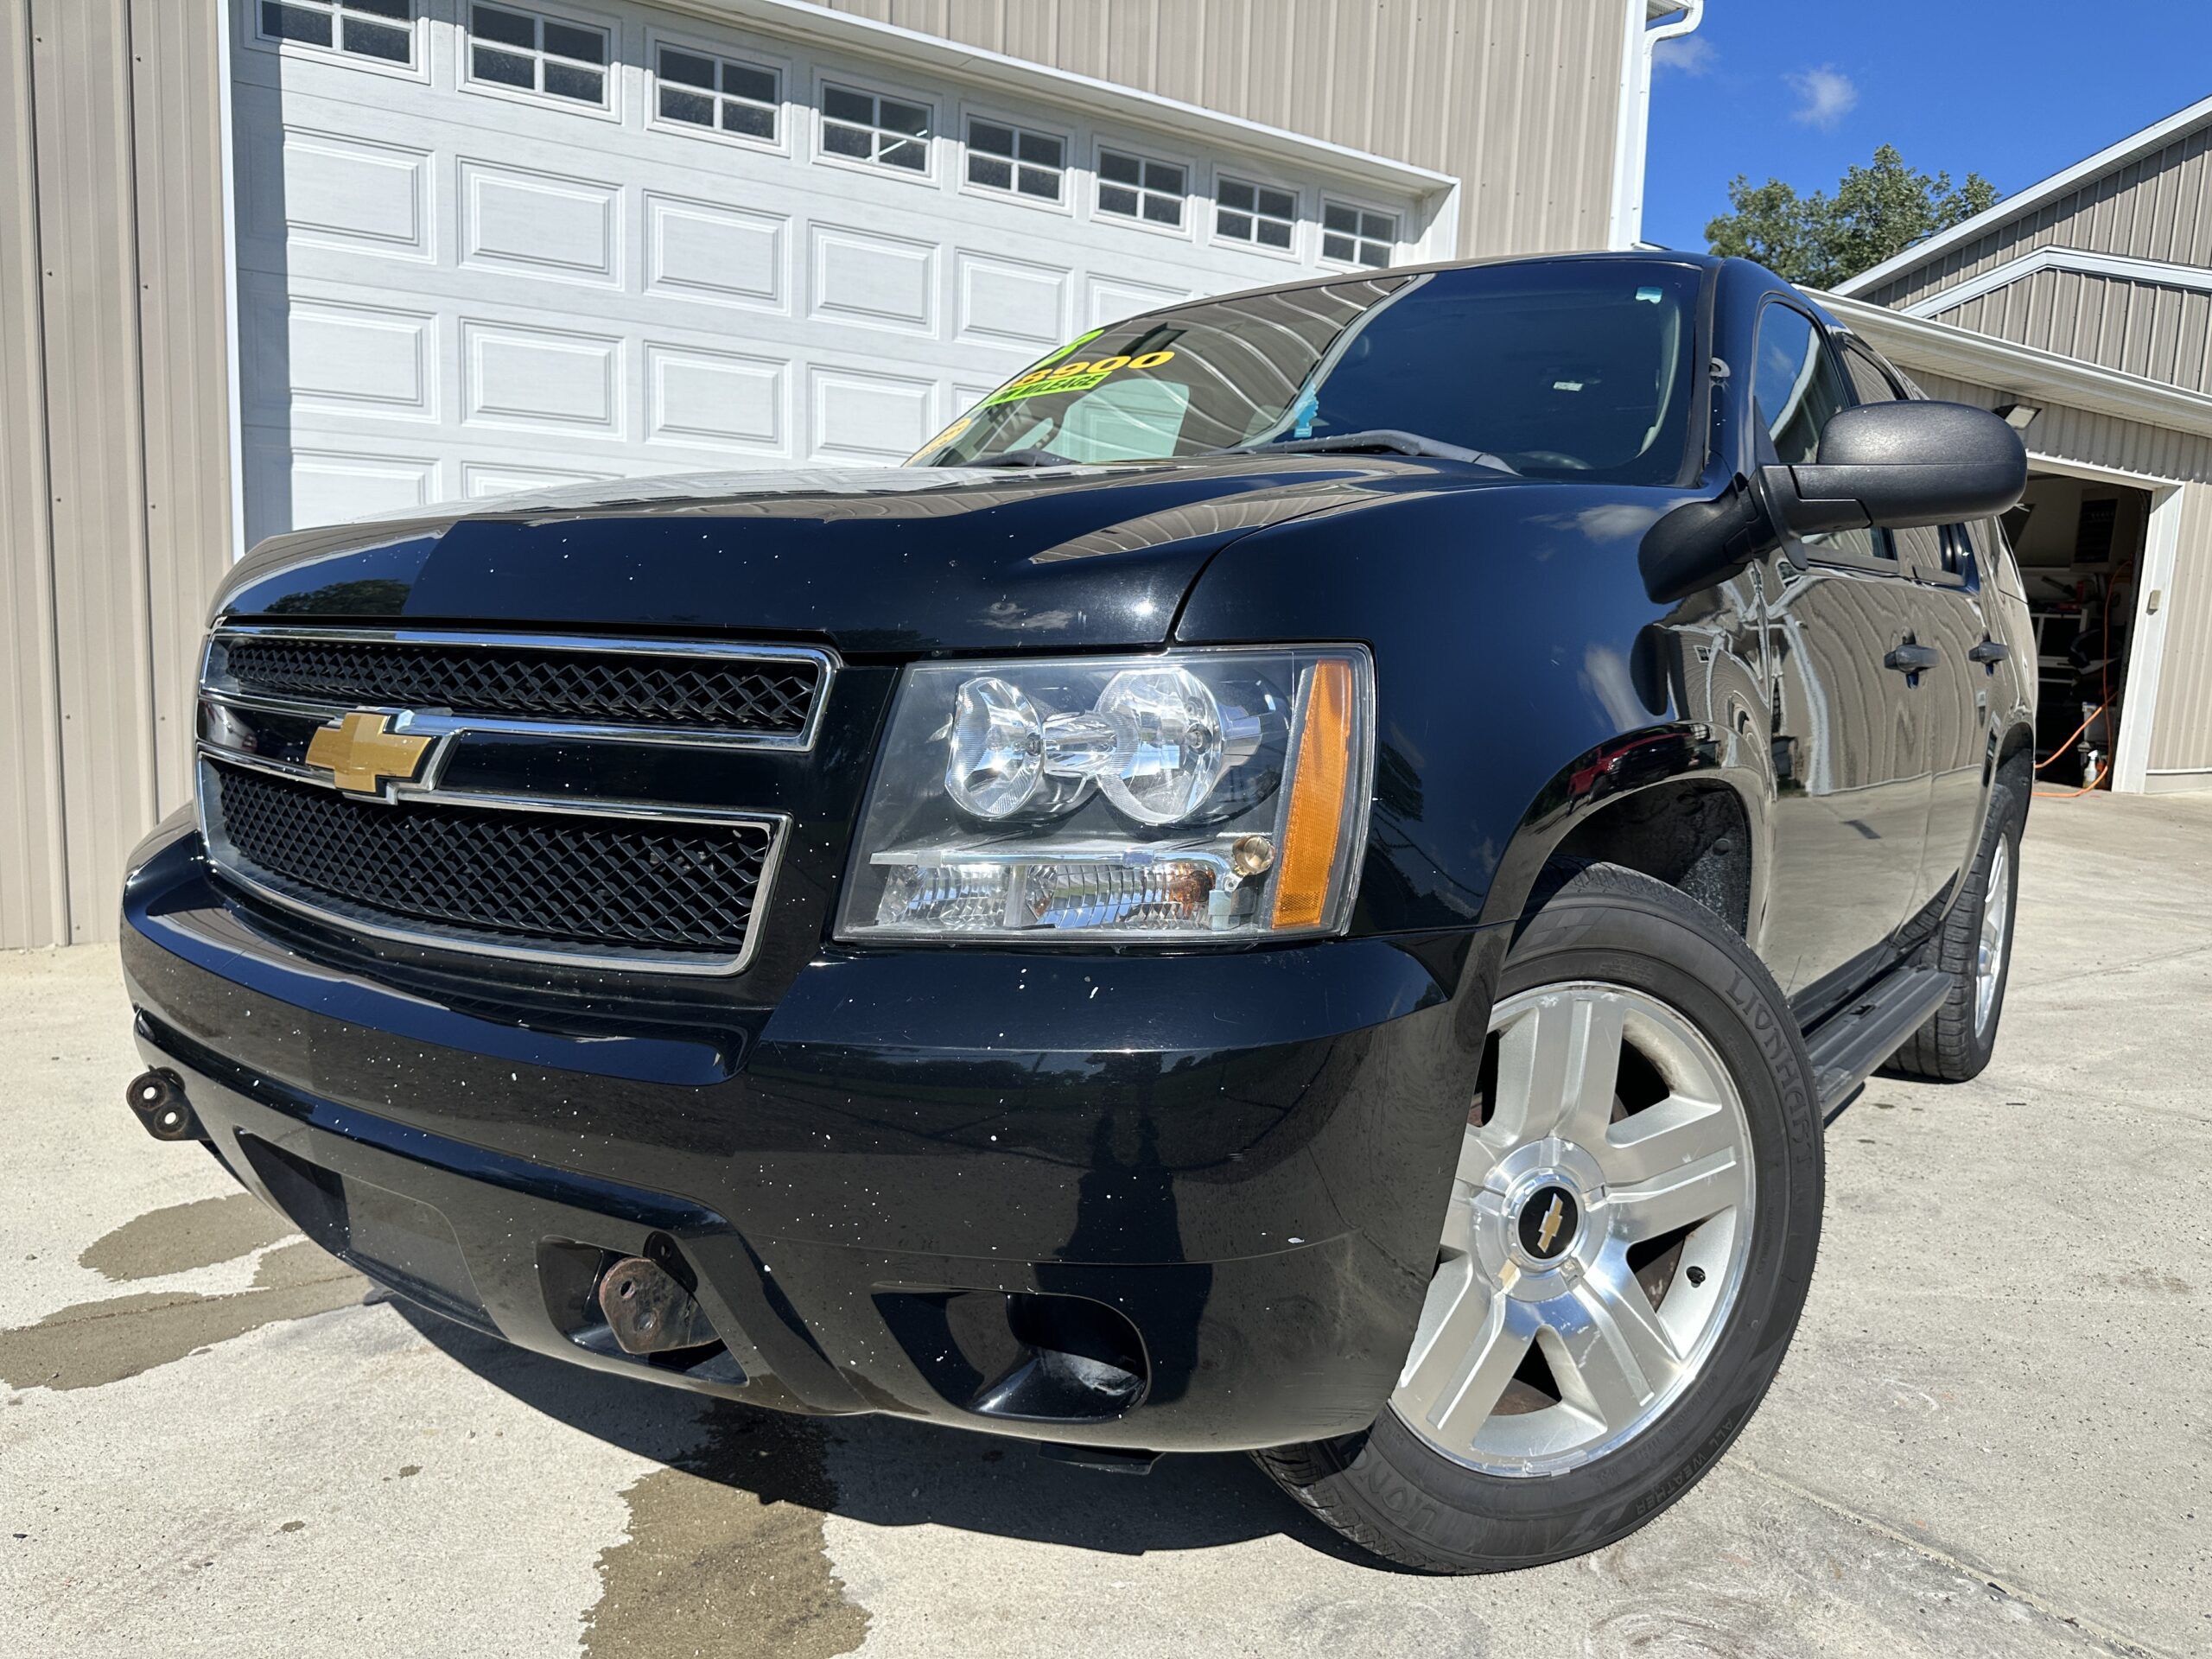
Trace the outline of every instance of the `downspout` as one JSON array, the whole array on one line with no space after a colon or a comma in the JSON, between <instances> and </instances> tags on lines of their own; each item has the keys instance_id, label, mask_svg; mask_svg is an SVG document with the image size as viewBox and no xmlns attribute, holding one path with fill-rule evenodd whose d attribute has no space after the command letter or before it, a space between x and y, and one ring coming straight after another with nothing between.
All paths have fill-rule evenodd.
<instances>
[{"instance_id":1,"label":"downspout","mask_svg":"<svg viewBox=\"0 0 2212 1659\"><path fill-rule=\"evenodd\" d=\"M1628 249L1641 241L1651 87L1656 48L1661 41L1688 35L1700 24L1706 0L1685 0L1656 23L1649 22L1647 0L1624 0L1626 13L1618 105L1617 111L1614 170L1606 245L1615 249Z\"/></svg>"}]
</instances>

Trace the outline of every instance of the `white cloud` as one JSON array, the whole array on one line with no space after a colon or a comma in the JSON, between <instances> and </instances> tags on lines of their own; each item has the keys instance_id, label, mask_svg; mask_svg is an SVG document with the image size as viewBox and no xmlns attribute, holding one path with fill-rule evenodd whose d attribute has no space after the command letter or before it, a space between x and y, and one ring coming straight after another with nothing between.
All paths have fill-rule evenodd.
<instances>
[{"instance_id":1,"label":"white cloud","mask_svg":"<svg viewBox=\"0 0 2212 1659\"><path fill-rule=\"evenodd\" d=\"M1719 56L1709 41L1700 35L1693 34L1667 39L1657 42L1654 48L1655 67L1661 71L1672 71L1693 77L1700 77L1711 72Z\"/></svg>"},{"instance_id":2,"label":"white cloud","mask_svg":"<svg viewBox=\"0 0 2212 1659\"><path fill-rule=\"evenodd\" d=\"M1792 118L1798 123L1830 130L1859 103L1859 90L1850 78L1832 66L1822 66L1785 78L1801 101Z\"/></svg>"}]
</instances>

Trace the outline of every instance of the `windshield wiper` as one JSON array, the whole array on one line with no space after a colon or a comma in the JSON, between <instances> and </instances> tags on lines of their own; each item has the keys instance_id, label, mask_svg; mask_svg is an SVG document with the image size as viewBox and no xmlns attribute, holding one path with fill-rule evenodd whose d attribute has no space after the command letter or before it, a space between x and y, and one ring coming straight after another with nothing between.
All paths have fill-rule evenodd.
<instances>
[{"instance_id":1,"label":"windshield wiper","mask_svg":"<svg viewBox=\"0 0 2212 1659\"><path fill-rule=\"evenodd\" d=\"M1219 454L1293 454L1378 451L1453 461L1477 465L1519 477L1516 470L1497 456L1400 429L1374 429L1305 439L1275 440L1232 447Z\"/></svg>"},{"instance_id":2,"label":"windshield wiper","mask_svg":"<svg viewBox=\"0 0 2212 1659\"><path fill-rule=\"evenodd\" d=\"M1006 451L952 464L968 467L1039 467L1078 465L1077 461L1042 448L1027 448Z\"/></svg>"}]
</instances>

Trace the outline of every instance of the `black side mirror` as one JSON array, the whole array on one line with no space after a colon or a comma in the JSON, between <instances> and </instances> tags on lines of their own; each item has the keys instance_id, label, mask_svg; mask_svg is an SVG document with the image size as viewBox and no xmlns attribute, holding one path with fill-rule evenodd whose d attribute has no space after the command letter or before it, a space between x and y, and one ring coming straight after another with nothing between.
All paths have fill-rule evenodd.
<instances>
[{"instance_id":1,"label":"black side mirror","mask_svg":"<svg viewBox=\"0 0 2212 1659\"><path fill-rule=\"evenodd\" d=\"M1755 479L1738 475L1717 499L1681 503L1651 526L1640 546L1640 565L1648 591L1656 601L1670 604L1735 575L1789 534L1799 536L1857 527L1907 528L1995 516L2012 507L2024 494L2027 469L2025 449L2014 429L1986 410L1953 404L1916 401L1868 404L1839 411L1822 430L1817 461L1810 465L1761 467Z\"/></svg>"},{"instance_id":2,"label":"black side mirror","mask_svg":"<svg viewBox=\"0 0 2212 1659\"><path fill-rule=\"evenodd\" d=\"M1867 404L1839 411L1823 429L1815 464L1761 467L1758 483L1776 525L1796 536L1867 525L1904 529L1999 515L2017 504L2024 490L2028 464L2020 435L2002 419L1980 408L1948 403L1911 401Z\"/></svg>"}]
</instances>

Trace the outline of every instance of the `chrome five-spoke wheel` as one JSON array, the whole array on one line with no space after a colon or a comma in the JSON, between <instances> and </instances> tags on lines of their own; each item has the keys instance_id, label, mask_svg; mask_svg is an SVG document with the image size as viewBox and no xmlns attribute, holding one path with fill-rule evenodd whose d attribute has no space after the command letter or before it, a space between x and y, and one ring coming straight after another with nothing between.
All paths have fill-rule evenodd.
<instances>
[{"instance_id":1,"label":"chrome five-spoke wheel","mask_svg":"<svg viewBox=\"0 0 2212 1659\"><path fill-rule=\"evenodd\" d=\"M2006 944L2012 909L2011 891L2012 876L2010 843L2001 834L1994 843L1990 857L1976 952L1974 989L1974 1020L1976 1034L1986 1034L1994 1011L2007 960Z\"/></svg>"},{"instance_id":2,"label":"chrome five-spoke wheel","mask_svg":"<svg viewBox=\"0 0 2212 1659\"><path fill-rule=\"evenodd\" d=\"M1488 1023L1454 1027L1448 1083L1428 1120L1407 1119L1428 1169L1419 1223L1397 1248L1425 1272L1400 1307L1409 1338L1402 1368L1376 1381L1388 1401L1365 1429L1255 1452L1263 1468L1319 1516L1366 1548L1420 1571L1479 1572L1530 1567L1602 1547L1649 1521L1692 1487L1722 1456L1771 1385L1802 1311L1818 1249L1823 1181L1821 1122L1809 1058L1783 992L1744 938L1716 910L1649 875L1602 861L1548 874L1509 944L1487 998ZM1440 1243L1427 1246L1449 1176Z\"/></svg>"},{"instance_id":3,"label":"chrome five-spoke wheel","mask_svg":"<svg viewBox=\"0 0 2212 1659\"><path fill-rule=\"evenodd\" d=\"M1520 992L1495 1007L1481 1096L1469 1117L1433 1277L1391 1408L1432 1448L1465 1466L1497 1476L1548 1476L1583 1465L1626 1444L1654 1421L1697 1378L1736 1298L1749 1248L1753 1195L1750 1127L1741 1094L1711 1043L1678 1011L1648 993L1623 985L1579 980Z\"/></svg>"}]
</instances>

